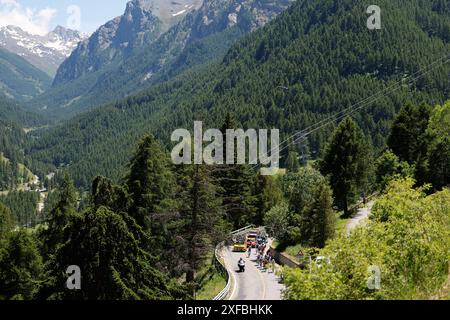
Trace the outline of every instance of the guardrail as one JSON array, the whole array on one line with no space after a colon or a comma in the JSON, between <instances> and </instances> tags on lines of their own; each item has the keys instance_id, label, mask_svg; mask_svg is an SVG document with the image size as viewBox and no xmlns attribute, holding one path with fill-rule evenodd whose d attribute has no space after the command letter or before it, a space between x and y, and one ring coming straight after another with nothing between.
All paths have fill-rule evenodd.
<instances>
[{"instance_id":1,"label":"guardrail","mask_svg":"<svg viewBox=\"0 0 450 320\"><path fill-rule=\"evenodd\" d=\"M212 300L223 300L227 297L229 293L231 288L232 276L230 272L226 267L219 252L224 248L225 242L222 242L216 246L215 251L215 257L218 264L218 268L226 275L227 280L227 284L226 287Z\"/></svg>"},{"instance_id":2,"label":"guardrail","mask_svg":"<svg viewBox=\"0 0 450 320\"><path fill-rule=\"evenodd\" d=\"M249 225L249 226L244 227L240 229L234 231L229 234L231 235L235 235L240 233L245 232L248 230L253 229L254 227L253 225Z\"/></svg>"},{"instance_id":3,"label":"guardrail","mask_svg":"<svg viewBox=\"0 0 450 320\"><path fill-rule=\"evenodd\" d=\"M224 300L229 294L232 284L232 276L230 272L226 267L219 252L224 248L226 242L224 241L216 245L215 251L215 255L217 266L220 270L226 277L227 281L227 286L212 300ZM255 225L250 225L243 228L234 231L230 233L231 237L244 233L252 229L255 229ZM257 229L262 231L265 230L265 227L256 228Z\"/></svg>"}]
</instances>

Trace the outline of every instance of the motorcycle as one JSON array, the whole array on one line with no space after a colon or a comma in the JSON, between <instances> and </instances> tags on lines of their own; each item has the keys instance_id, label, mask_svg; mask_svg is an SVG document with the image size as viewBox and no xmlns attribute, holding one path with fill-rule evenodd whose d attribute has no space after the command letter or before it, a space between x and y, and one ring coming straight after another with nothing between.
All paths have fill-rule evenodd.
<instances>
[{"instance_id":1,"label":"motorcycle","mask_svg":"<svg viewBox=\"0 0 450 320\"><path fill-rule=\"evenodd\" d=\"M240 262L238 263L239 271L240 272L242 273L245 272L245 262Z\"/></svg>"}]
</instances>

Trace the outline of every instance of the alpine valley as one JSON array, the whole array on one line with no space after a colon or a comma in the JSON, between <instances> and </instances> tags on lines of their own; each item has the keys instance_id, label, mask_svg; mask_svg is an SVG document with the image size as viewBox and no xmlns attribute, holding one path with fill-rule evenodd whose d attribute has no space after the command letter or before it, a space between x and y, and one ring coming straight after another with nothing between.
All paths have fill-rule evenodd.
<instances>
[{"instance_id":1,"label":"alpine valley","mask_svg":"<svg viewBox=\"0 0 450 320\"><path fill-rule=\"evenodd\" d=\"M251 300L417 300L450 299L450 0L378 0L376 7L364 0L172 0L124 0L117 17L94 25L99 27L90 35L58 26L46 35L32 35L18 25L0 28L0 301L5 300ZM261 174L263 153L278 146L275 138L266 145L255 141L256 132L280 134L280 169ZM216 310L190 306L186 303L177 313L205 316ZM228 133L245 132L235 148ZM6 0L0 5L25 6L25 0ZM249 144L250 154L240 154L238 148ZM248 306L231 304L232 309L238 313ZM241 164L249 158L258 158L260 163ZM277 153L271 153L272 164L276 164ZM41 11L28 10L28 18ZM213 157L222 161L205 164ZM94 5L83 1L86 9Z\"/></svg>"}]
</instances>

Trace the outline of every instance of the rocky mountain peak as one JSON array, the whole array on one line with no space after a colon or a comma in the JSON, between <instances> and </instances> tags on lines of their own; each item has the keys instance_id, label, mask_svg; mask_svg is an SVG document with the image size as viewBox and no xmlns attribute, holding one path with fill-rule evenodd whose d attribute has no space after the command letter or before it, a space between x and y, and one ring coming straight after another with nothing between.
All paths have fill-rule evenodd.
<instances>
[{"instance_id":1,"label":"rocky mountain peak","mask_svg":"<svg viewBox=\"0 0 450 320\"><path fill-rule=\"evenodd\" d=\"M0 28L0 47L5 49L22 57L35 66L44 71L51 76L55 74L58 67L72 52L79 42L88 37L85 34L59 26L54 30L43 36L30 34L17 26L10 25L5 27Z\"/></svg>"},{"instance_id":2,"label":"rocky mountain peak","mask_svg":"<svg viewBox=\"0 0 450 320\"><path fill-rule=\"evenodd\" d=\"M66 41L72 41L75 39L85 39L89 36L88 35L82 32L80 32L76 30L69 29L62 26L58 25L53 31L48 34L53 34L60 37L62 39Z\"/></svg>"}]
</instances>

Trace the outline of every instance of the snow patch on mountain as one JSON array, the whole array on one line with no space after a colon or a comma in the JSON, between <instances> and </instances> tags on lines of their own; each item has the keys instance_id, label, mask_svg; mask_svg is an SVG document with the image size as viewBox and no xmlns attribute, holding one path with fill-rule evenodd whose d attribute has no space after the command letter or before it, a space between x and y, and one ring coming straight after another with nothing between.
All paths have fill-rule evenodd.
<instances>
[{"instance_id":1,"label":"snow patch on mountain","mask_svg":"<svg viewBox=\"0 0 450 320\"><path fill-rule=\"evenodd\" d=\"M24 58L29 62L52 76L55 74L58 67L72 52L77 47L78 43L89 37L86 34L59 26L45 36L33 35L16 26L0 27L0 46L7 50Z\"/></svg>"}]
</instances>

